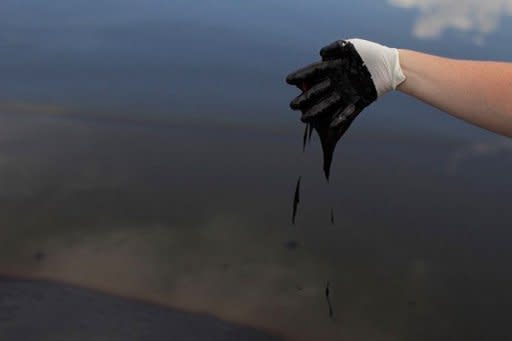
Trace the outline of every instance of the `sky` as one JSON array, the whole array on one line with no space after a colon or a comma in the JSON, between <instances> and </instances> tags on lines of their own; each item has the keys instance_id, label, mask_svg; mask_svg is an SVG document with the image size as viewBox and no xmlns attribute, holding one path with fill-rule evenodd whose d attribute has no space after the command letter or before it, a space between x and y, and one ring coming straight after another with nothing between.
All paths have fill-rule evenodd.
<instances>
[{"instance_id":1,"label":"sky","mask_svg":"<svg viewBox=\"0 0 512 341\"><path fill-rule=\"evenodd\" d=\"M0 107L3 111L22 112L63 113L165 120L212 120L260 125L294 126L293 114L288 111L288 100L296 93L284 83L285 76L294 69L318 59L317 51L331 41L349 37L360 37L397 47L403 47L460 58L511 59L512 55L507 43L510 39L510 1L433 1L392 0L385 2L369 0L354 2L325 0L320 2L294 1L245 3L236 1L124 1L109 0L96 3L75 0L46 3L30 0L23 1L5 0L0 5L0 49L2 56L0 71L4 80L0 86ZM477 130L446 117L420 103L393 94L367 111L374 116L364 127L377 127L390 119L393 126L415 129L429 126L441 133L444 128L452 134L478 134Z\"/></svg>"}]
</instances>

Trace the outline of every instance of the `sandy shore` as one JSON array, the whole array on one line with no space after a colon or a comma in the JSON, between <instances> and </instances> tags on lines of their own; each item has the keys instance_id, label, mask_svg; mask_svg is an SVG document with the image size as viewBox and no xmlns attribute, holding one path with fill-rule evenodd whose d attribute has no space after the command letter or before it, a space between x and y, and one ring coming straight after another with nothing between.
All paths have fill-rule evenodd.
<instances>
[{"instance_id":1,"label":"sandy shore","mask_svg":"<svg viewBox=\"0 0 512 341\"><path fill-rule=\"evenodd\" d=\"M121 298L78 287L44 281L14 279L0 276L0 340L7 340L184 340L276 340L279 339L257 330L222 321L211 316L191 313L149 304L139 301Z\"/></svg>"}]
</instances>

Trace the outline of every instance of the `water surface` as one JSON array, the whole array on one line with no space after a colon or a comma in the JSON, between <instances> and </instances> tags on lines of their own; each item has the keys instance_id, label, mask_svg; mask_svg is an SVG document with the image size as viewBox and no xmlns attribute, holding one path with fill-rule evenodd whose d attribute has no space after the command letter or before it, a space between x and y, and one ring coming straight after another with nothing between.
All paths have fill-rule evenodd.
<instances>
[{"instance_id":1,"label":"water surface","mask_svg":"<svg viewBox=\"0 0 512 341\"><path fill-rule=\"evenodd\" d=\"M315 138L305 155L301 153L302 126L287 104L297 92L283 83L286 73L316 58L318 49L334 39L358 36L387 44L461 58L512 60L510 1L489 1L485 3L437 1L294 1L243 3L236 1L105 1L99 4L83 1L51 2L3 0L0 6L0 114L0 272L74 283L215 316L270 331L292 340L331 339L365 340L502 339L508 335L512 254L509 205L512 162L511 141L468 125L401 94L391 94L365 110L338 146L329 186L322 177L320 146ZM301 201L295 227L290 224L293 193L298 174L302 176ZM334 316L331 320L324 294L328 281ZM335 213L335 226L330 223L331 206Z\"/></svg>"}]
</instances>

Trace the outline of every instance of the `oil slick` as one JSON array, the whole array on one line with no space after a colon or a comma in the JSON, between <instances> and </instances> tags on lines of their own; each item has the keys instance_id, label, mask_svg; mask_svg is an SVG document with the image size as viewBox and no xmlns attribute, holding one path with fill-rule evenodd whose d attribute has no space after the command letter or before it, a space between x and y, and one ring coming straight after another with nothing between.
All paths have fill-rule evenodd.
<instances>
[{"instance_id":1,"label":"oil slick","mask_svg":"<svg viewBox=\"0 0 512 341\"><path fill-rule=\"evenodd\" d=\"M336 224L335 223L334 214L334 210L335 209L331 208L330 220L332 225Z\"/></svg>"},{"instance_id":2,"label":"oil slick","mask_svg":"<svg viewBox=\"0 0 512 341\"><path fill-rule=\"evenodd\" d=\"M300 191L301 177L300 175L297 181L295 191L293 204L292 223L293 224L295 224L296 216L297 212L297 208L300 201Z\"/></svg>"}]
</instances>

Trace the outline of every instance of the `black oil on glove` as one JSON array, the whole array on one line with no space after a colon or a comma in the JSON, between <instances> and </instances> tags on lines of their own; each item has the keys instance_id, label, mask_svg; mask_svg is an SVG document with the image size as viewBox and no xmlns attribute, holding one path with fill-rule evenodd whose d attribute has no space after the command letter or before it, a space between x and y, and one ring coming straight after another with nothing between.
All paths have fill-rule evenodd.
<instances>
[{"instance_id":1,"label":"black oil on glove","mask_svg":"<svg viewBox=\"0 0 512 341\"><path fill-rule=\"evenodd\" d=\"M336 144L350 126L353 121L362 110L378 98L377 91L369 71L352 43L348 41L341 40L324 47L320 52L323 61L315 63L291 73L286 79L287 83L299 87L303 92L290 103L290 107L294 110L300 110L302 114L301 121L309 125L310 133L312 128L319 134L323 152L323 168L326 178L329 179L330 169Z\"/></svg>"}]
</instances>

